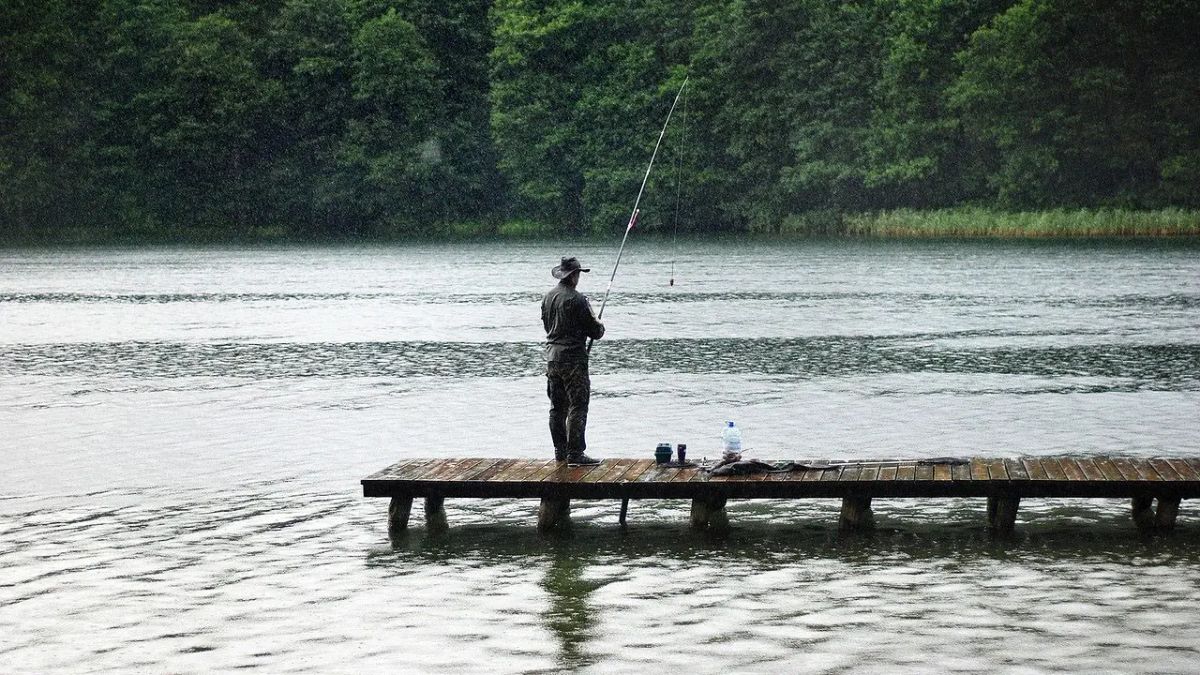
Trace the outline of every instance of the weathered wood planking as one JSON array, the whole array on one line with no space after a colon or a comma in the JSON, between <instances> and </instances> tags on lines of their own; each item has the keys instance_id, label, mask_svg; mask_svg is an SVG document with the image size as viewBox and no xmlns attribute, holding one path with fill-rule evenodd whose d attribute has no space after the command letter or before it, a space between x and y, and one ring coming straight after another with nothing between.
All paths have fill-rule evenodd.
<instances>
[{"instance_id":1,"label":"weathered wood planking","mask_svg":"<svg viewBox=\"0 0 1200 675\"><path fill-rule=\"evenodd\" d=\"M939 497L1145 497L1200 498L1200 458L1077 457L971 458L967 464L874 463L867 461L845 467L743 476L714 477L701 470L660 467L649 459L609 459L596 466L574 467L544 459L449 458L403 460L361 480L365 497L530 497L553 498L679 498ZM807 464L831 463L813 460Z\"/></svg>"}]
</instances>

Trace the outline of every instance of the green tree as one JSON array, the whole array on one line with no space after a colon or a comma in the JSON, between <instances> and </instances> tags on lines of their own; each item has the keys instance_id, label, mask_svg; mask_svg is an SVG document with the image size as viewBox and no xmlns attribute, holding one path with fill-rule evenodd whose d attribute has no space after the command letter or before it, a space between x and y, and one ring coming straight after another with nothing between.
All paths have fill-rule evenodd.
<instances>
[{"instance_id":1,"label":"green tree","mask_svg":"<svg viewBox=\"0 0 1200 675\"><path fill-rule=\"evenodd\" d=\"M370 5L395 6L397 13L416 28L436 67L432 77L440 103L424 152L431 160L426 168L432 181L437 183L437 192L427 216L442 221L480 218L496 215L504 206L505 190L496 166L496 156L489 127L489 56L493 43L489 20L491 0L409 0L399 3L364 0L362 12L369 19L386 13L387 7L368 9Z\"/></svg>"},{"instance_id":2,"label":"green tree","mask_svg":"<svg viewBox=\"0 0 1200 675\"><path fill-rule=\"evenodd\" d=\"M85 224L97 196L88 151L95 124L93 110L97 45L94 39L97 2L11 0L0 4L0 229L25 233L50 231L65 224Z\"/></svg>"},{"instance_id":3,"label":"green tree","mask_svg":"<svg viewBox=\"0 0 1200 675\"><path fill-rule=\"evenodd\" d=\"M876 88L876 100L866 141L868 168L865 186L876 190L878 206L933 207L951 205L984 195L984 176L972 158L956 112L948 106L946 92L962 71L954 56L965 47L970 34L1002 10L1006 0L985 1L973 0L898 0L888 16L883 58Z\"/></svg>"},{"instance_id":4,"label":"green tree","mask_svg":"<svg viewBox=\"0 0 1200 675\"><path fill-rule=\"evenodd\" d=\"M491 126L498 155L498 168L513 187L517 202L514 208L528 216L577 230L585 225L582 206L583 172L576 141L578 134L574 112L579 101L578 66L588 52L592 37L588 10L579 0L497 0L493 8L495 45L491 57Z\"/></svg>"},{"instance_id":5,"label":"green tree","mask_svg":"<svg viewBox=\"0 0 1200 675\"><path fill-rule=\"evenodd\" d=\"M280 93L268 126L263 129L269 190L277 212L289 221L293 230L323 235L337 233L344 227L357 225L363 213L356 203L355 184L341 169L339 154L353 108L350 82L353 65L354 12L346 0L288 0L269 23L262 48L265 76L279 85Z\"/></svg>"},{"instance_id":6,"label":"green tree","mask_svg":"<svg viewBox=\"0 0 1200 675\"><path fill-rule=\"evenodd\" d=\"M1026 206L1117 204L1147 204L1162 198L1195 200L1195 190L1182 187L1196 174L1197 76L1194 41L1200 10L1195 4L1173 0L1121 1L1099 5L1081 0L1021 0L972 35L970 45L959 55L964 72L948 93L968 132L980 143L977 161L988 167L988 184L1002 204Z\"/></svg>"},{"instance_id":7,"label":"green tree","mask_svg":"<svg viewBox=\"0 0 1200 675\"><path fill-rule=\"evenodd\" d=\"M432 131L439 110L441 93L435 78L436 63L414 26L391 10L382 16L364 23L353 39L352 99L355 109L339 153L340 165L354 177L357 202L370 220L405 229L414 229L425 223L441 188L435 179L440 156Z\"/></svg>"}]
</instances>

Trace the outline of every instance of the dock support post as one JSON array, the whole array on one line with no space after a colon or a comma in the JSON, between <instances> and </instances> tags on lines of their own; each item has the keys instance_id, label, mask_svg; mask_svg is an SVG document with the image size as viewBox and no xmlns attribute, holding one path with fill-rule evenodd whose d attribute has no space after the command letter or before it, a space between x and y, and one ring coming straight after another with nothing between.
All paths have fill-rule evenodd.
<instances>
[{"instance_id":1,"label":"dock support post","mask_svg":"<svg viewBox=\"0 0 1200 675\"><path fill-rule=\"evenodd\" d=\"M566 498L553 498L545 497L541 499L538 516L538 530L544 533L570 526L570 500Z\"/></svg>"},{"instance_id":2,"label":"dock support post","mask_svg":"<svg viewBox=\"0 0 1200 675\"><path fill-rule=\"evenodd\" d=\"M1181 501L1180 497L1159 497L1155 518L1155 523L1156 527L1159 531L1168 532L1173 530Z\"/></svg>"},{"instance_id":3,"label":"dock support post","mask_svg":"<svg viewBox=\"0 0 1200 675\"><path fill-rule=\"evenodd\" d=\"M1131 502L1133 519L1138 529L1144 532L1168 532L1173 530L1181 499L1177 497L1156 497L1143 496L1133 498Z\"/></svg>"},{"instance_id":4,"label":"dock support post","mask_svg":"<svg viewBox=\"0 0 1200 675\"><path fill-rule=\"evenodd\" d=\"M619 524L623 526L626 524L626 520L628 509L629 501L629 497L624 497L626 498L622 498L620 509L619 518Z\"/></svg>"},{"instance_id":5,"label":"dock support post","mask_svg":"<svg viewBox=\"0 0 1200 675\"><path fill-rule=\"evenodd\" d=\"M870 530L874 528L874 520L871 505L872 497L845 497L842 502L842 506L839 521L839 529L843 531Z\"/></svg>"},{"instance_id":6,"label":"dock support post","mask_svg":"<svg viewBox=\"0 0 1200 675\"><path fill-rule=\"evenodd\" d=\"M725 508L727 500L725 496L716 495L716 496L699 497L692 499L691 514L691 523L694 528L716 531L724 531L728 529L729 523Z\"/></svg>"},{"instance_id":7,"label":"dock support post","mask_svg":"<svg viewBox=\"0 0 1200 675\"><path fill-rule=\"evenodd\" d=\"M390 499L388 511L388 530L390 535L399 535L407 529L408 521L411 513L413 497L395 496Z\"/></svg>"},{"instance_id":8,"label":"dock support post","mask_svg":"<svg viewBox=\"0 0 1200 675\"><path fill-rule=\"evenodd\" d=\"M448 524L444 508L444 498L439 496L431 496L425 498L424 509L427 530L438 532L448 530Z\"/></svg>"},{"instance_id":9,"label":"dock support post","mask_svg":"<svg viewBox=\"0 0 1200 675\"><path fill-rule=\"evenodd\" d=\"M1151 531L1155 529L1155 515L1153 507L1153 497L1145 496L1132 497L1131 504L1131 514L1136 527L1143 532L1147 531Z\"/></svg>"},{"instance_id":10,"label":"dock support post","mask_svg":"<svg viewBox=\"0 0 1200 675\"><path fill-rule=\"evenodd\" d=\"M993 533L1005 535L1013 533L1020 498L1015 496L993 496L988 498L987 509L988 527Z\"/></svg>"}]
</instances>

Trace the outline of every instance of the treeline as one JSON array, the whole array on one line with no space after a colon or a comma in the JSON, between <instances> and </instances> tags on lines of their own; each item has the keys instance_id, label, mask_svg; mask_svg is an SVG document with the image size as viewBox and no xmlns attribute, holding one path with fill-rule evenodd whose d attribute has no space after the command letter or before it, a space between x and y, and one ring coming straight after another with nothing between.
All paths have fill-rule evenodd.
<instances>
[{"instance_id":1,"label":"treeline","mask_svg":"<svg viewBox=\"0 0 1200 675\"><path fill-rule=\"evenodd\" d=\"M8 0L0 5L0 227L4 236L51 237L60 232L103 232L134 236L396 236L490 230L516 220L552 233L621 229L671 99L686 75L691 77L644 204L643 227L694 229L824 229L847 213L968 206L1007 209L1200 207L1200 3L1184 0L644 0Z\"/></svg>"}]
</instances>

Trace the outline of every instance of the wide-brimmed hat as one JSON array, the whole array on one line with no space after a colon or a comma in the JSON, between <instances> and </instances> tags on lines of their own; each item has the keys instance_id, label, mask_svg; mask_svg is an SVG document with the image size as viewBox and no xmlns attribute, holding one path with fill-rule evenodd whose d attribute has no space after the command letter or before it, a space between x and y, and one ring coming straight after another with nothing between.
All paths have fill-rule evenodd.
<instances>
[{"instance_id":1,"label":"wide-brimmed hat","mask_svg":"<svg viewBox=\"0 0 1200 675\"><path fill-rule=\"evenodd\" d=\"M573 257L563 257L561 261L560 265L553 267L551 271L552 276L557 279L563 279L576 272L590 272L590 268L583 268L577 258Z\"/></svg>"}]
</instances>

